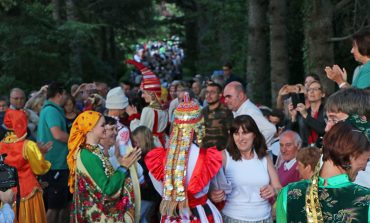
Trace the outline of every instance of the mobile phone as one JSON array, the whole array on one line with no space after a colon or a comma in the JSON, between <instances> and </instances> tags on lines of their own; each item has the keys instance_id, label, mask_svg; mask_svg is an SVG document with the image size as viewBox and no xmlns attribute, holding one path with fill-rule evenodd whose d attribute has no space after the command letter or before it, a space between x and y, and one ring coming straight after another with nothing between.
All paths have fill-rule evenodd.
<instances>
[{"instance_id":1,"label":"mobile phone","mask_svg":"<svg viewBox=\"0 0 370 223\"><path fill-rule=\"evenodd\" d=\"M305 102L305 98L304 93L292 93L291 96L293 107L296 108L297 106L297 104L302 103L304 104Z\"/></svg>"}]
</instances>

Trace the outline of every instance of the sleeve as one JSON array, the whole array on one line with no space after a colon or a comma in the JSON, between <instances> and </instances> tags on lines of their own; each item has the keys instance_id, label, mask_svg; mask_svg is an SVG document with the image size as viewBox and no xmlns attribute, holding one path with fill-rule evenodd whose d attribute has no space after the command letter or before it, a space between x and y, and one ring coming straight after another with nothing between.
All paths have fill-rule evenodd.
<instances>
[{"instance_id":1,"label":"sleeve","mask_svg":"<svg viewBox=\"0 0 370 223\"><path fill-rule=\"evenodd\" d=\"M131 146L130 133L129 129L127 127L123 126L118 132L116 139L116 140L119 144L120 148L122 146L124 146L124 150L126 146ZM124 151L124 154L121 150L121 155L124 155L125 153Z\"/></svg>"},{"instance_id":2,"label":"sleeve","mask_svg":"<svg viewBox=\"0 0 370 223\"><path fill-rule=\"evenodd\" d=\"M300 116L298 113L296 119L298 119L294 122L293 122L290 120L287 121L286 125L285 130L291 130L299 133L300 132L299 129L298 120L300 117Z\"/></svg>"},{"instance_id":3,"label":"sleeve","mask_svg":"<svg viewBox=\"0 0 370 223\"><path fill-rule=\"evenodd\" d=\"M323 118L322 120L319 119L314 119L309 113L306 118L304 118L302 117L306 126L307 126L316 132L321 136L324 135L325 131L325 128L326 124ZM323 113L324 112L323 109L319 112ZM323 117L323 114L319 114L319 116Z\"/></svg>"},{"instance_id":4,"label":"sleeve","mask_svg":"<svg viewBox=\"0 0 370 223\"><path fill-rule=\"evenodd\" d=\"M130 124L130 130L133 131L137 128L137 127L142 125L147 127L152 131L153 131L154 119L154 113L153 109L148 107L144 107L141 114L140 120L136 119L132 120Z\"/></svg>"},{"instance_id":5,"label":"sleeve","mask_svg":"<svg viewBox=\"0 0 370 223\"><path fill-rule=\"evenodd\" d=\"M124 173L118 169L116 170L112 176L108 177L105 173L104 168L101 161L99 157L84 149L81 152L81 161L82 163L85 167L92 179L102 191L106 195L110 196L114 194L120 189L122 188L124 181L126 177L126 173Z\"/></svg>"},{"instance_id":6,"label":"sleeve","mask_svg":"<svg viewBox=\"0 0 370 223\"><path fill-rule=\"evenodd\" d=\"M280 192L278 198L277 197L276 215L276 222L279 223L286 223L287 221L287 195L288 187L284 187Z\"/></svg>"},{"instance_id":7,"label":"sleeve","mask_svg":"<svg viewBox=\"0 0 370 223\"><path fill-rule=\"evenodd\" d=\"M163 181L164 175L164 168L166 160L166 150L163 148L154 148L156 149L153 149L145 156L144 160L146 167L147 165L148 170L155 179L159 181Z\"/></svg>"},{"instance_id":8,"label":"sleeve","mask_svg":"<svg viewBox=\"0 0 370 223\"><path fill-rule=\"evenodd\" d=\"M48 161L44 159L44 157L38 147L36 143L32 141L26 140L25 142L23 154L25 160L28 160L31 167L33 173L37 175L42 175L49 171L51 167L51 163Z\"/></svg>"},{"instance_id":9,"label":"sleeve","mask_svg":"<svg viewBox=\"0 0 370 223\"><path fill-rule=\"evenodd\" d=\"M276 132L276 127L266 119L263 115L259 115L251 114L252 119L253 118L261 132L265 139L267 145L269 146L271 143L274 137L274 135Z\"/></svg>"},{"instance_id":10,"label":"sleeve","mask_svg":"<svg viewBox=\"0 0 370 223\"><path fill-rule=\"evenodd\" d=\"M209 184L211 180L219 171L222 165L222 152L218 151L216 147L211 147L207 149L200 148L198 158L196 161L196 165L191 176L188 186L188 194L194 195L200 192Z\"/></svg>"},{"instance_id":11,"label":"sleeve","mask_svg":"<svg viewBox=\"0 0 370 223\"><path fill-rule=\"evenodd\" d=\"M4 206L0 209L0 222L5 223L12 223L14 220L14 213L9 204L5 203L7 204L2 205Z\"/></svg>"},{"instance_id":12,"label":"sleeve","mask_svg":"<svg viewBox=\"0 0 370 223\"><path fill-rule=\"evenodd\" d=\"M51 105L44 109L47 109L47 111L45 111L47 115L45 115L45 120L48 127L48 128L57 127L61 127L59 128L63 129L61 117L60 115L54 115L58 112L55 107L54 109Z\"/></svg>"}]
</instances>

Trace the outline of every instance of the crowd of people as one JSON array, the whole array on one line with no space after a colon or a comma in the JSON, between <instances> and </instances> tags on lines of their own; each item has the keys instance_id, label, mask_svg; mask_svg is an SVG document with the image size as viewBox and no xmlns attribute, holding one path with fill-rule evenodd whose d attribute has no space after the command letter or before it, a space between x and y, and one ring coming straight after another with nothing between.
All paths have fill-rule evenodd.
<instances>
[{"instance_id":1,"label":"crowd of people","mask_svg":"<svg viewBox=\"0 0 370 223\"><path fill-rule=\"evenodd\" d=\"M166 85L157 75L158 71L138 58L125 61L128 67L136 70L141 76L139 84L124 81L111 88L104 82L85 83L66 89L61 83L53 82L27 96L21 88L13 88L7 97L0 97L1 132L0 153L7 154L4 163L17 168L20 187L0 192L0 198L4 204L0 211L0 222L197 222L235 223L308 222L370 222L370 199L370 161L370 30L354 34L352 51L354 58L363 65L357 70L351 86L347 80L347 72L337 65L325 68L326 76L338 85L339 90L328 96L318 75L308 73L303 84L284 85L279 92L276 104L271 108L254 104L248 97L243 80L233 73L231 63L222 65L223 74L210 77L195 76L191 81L175 80ZM156 43L146 45L149 54L166 57L166 46ZM19 209L14 204L15 193L20 195Z\"/></svg>"}]
</instances>

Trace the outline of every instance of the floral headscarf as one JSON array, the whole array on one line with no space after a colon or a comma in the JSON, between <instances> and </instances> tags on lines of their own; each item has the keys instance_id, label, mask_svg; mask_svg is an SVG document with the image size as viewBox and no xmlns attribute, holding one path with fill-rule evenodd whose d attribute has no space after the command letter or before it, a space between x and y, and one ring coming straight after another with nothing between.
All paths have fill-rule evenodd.
<instances>
[{"instance_id":1,"label":"floral headscarf","mask_svg":"<svg viewBox=\"0 0 370 223\"><path fill-rule=\"evenodd\" d=\"M71 193L75 192L74 191L75 168L76 166L76 155L80 148L80 146L85 144L86 138L86 134L94 128L102 115L100 113L93 111L85 111L79 115L73 123L68 141L68 145L69 153L67 157L67 163L69 167L70 173L68 183Z\"/></svg>"}]
</instances>

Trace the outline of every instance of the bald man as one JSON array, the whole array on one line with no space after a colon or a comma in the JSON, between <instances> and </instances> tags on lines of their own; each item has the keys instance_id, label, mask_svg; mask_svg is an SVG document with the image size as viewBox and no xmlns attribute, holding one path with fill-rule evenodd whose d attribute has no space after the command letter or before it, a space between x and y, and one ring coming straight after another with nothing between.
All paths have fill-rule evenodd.
<instances>
[{"instance_id":1,"label":"bald man","mask_svg":"<svg viewBox=\"0 0 370 223\"><path fill-rule=\"evenodd\" d=\"M260 131L264 136L267 145L269 146L273 138L276 131L276 127L265 118L260 110L256 105L251 102L246 93L245 89L241 83L234 80L225 86L224 91L225 102L227 106L233 113L234 117L242 115L248 115L252 117L256 123Z\"/></svg>"}]
</instances>

